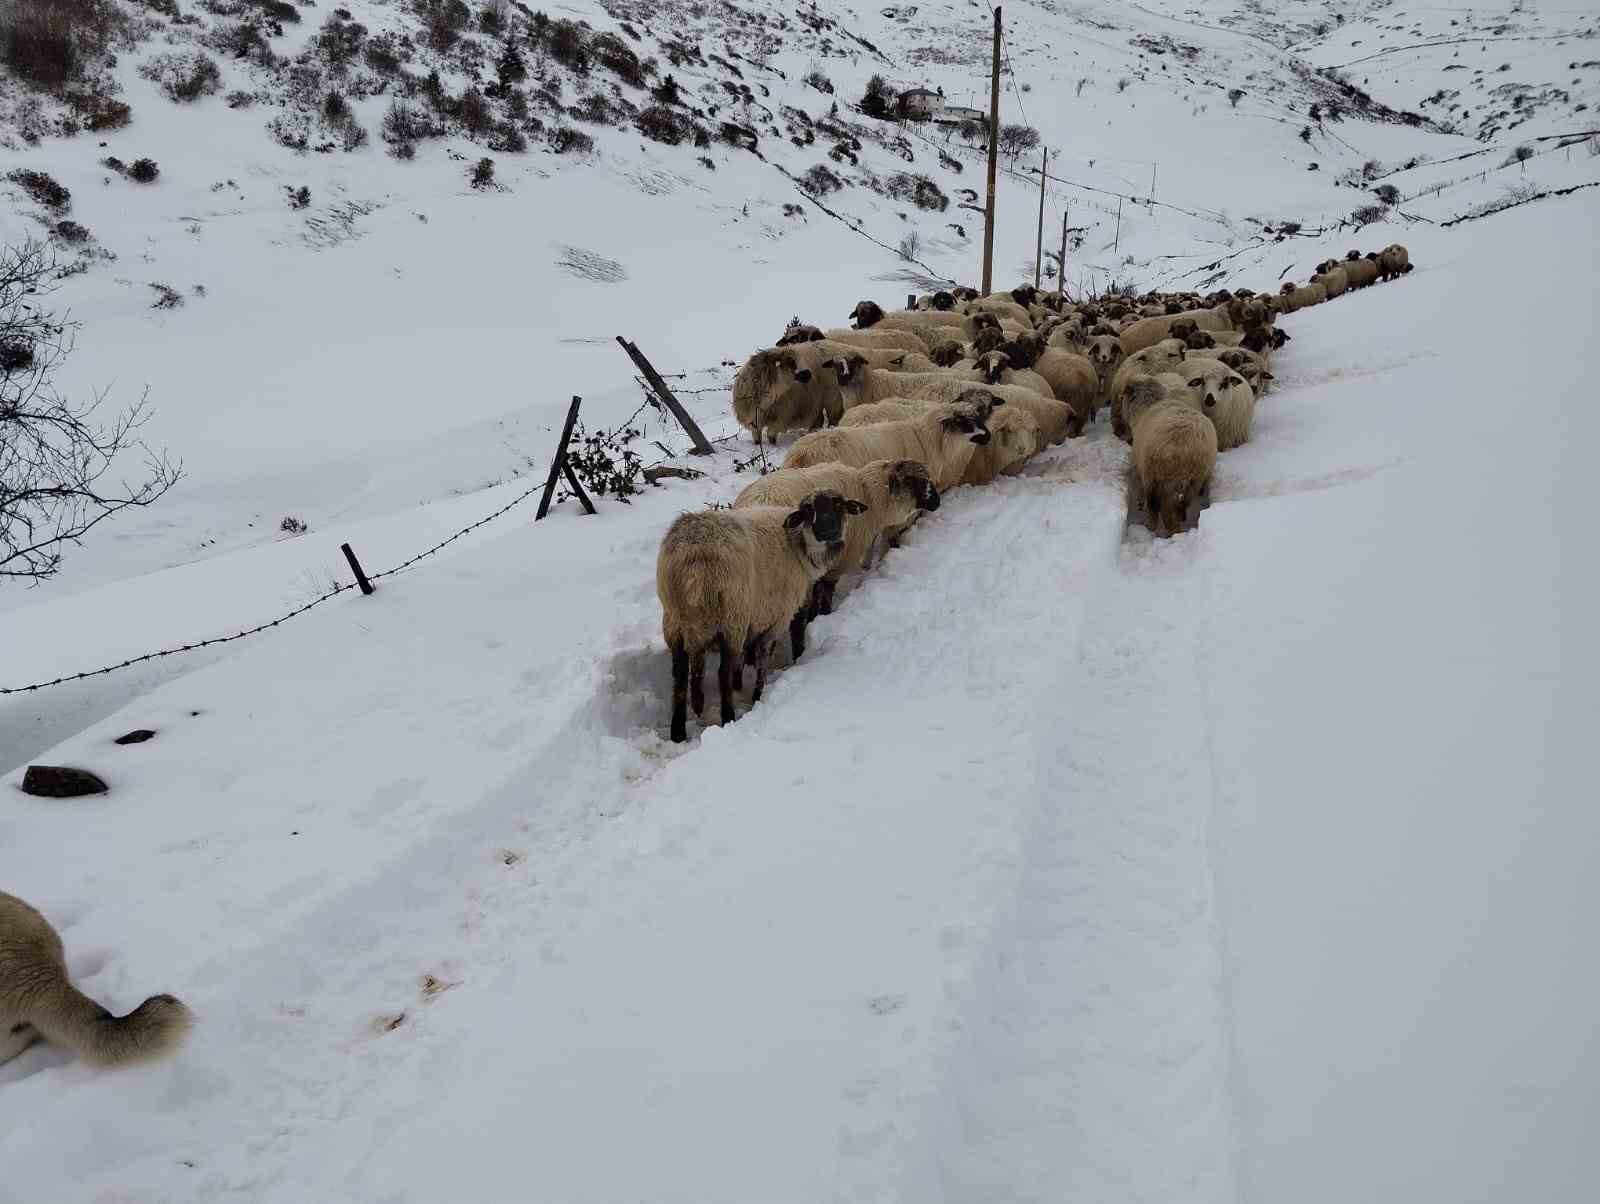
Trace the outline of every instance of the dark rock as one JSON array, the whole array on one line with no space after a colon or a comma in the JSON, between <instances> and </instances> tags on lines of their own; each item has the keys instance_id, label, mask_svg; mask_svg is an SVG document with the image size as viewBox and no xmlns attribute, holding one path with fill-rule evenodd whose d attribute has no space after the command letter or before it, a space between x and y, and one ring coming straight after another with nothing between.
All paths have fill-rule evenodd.
<instances>
[{"instance_id":1,"label":"dark rock","mask_svg":"<svg viewBox=\"0 0 1600 1204\"><path fill-rule=\"evenodd\" d=\"M143 743L156 735L155 731L148 729L135 729L115 739L114 743L121 745L127 745Z\"/></svg>"},{"instance_id":2,"label":"dark rock","mask_svg":"<svg viewBox=\"0 0 1600 1204\"><path fill-rule=\"evenodd\" d=\"M68 767L33 765L27 768L22 785L23 791L35 796L55 798L69 798L108 792L109 788L105 782L92 772Z\"/></svg>"}]
</instances>

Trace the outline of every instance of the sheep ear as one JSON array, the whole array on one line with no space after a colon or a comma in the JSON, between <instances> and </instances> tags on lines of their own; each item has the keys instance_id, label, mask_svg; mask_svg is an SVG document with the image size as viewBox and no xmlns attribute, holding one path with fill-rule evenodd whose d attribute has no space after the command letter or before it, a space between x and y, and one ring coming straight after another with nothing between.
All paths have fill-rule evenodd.
<instances>
[{"instance_id":1,"label":"sheep ear","mask_svg":"<svg viewBox=\"0 0 1600 1204\"><path fill-rule=\"evenodd\" d=\"M1268 381L1276 379L1274 375L1268 371L1262 370L1259 375L1260 380L1264 381Z\"/></svg>"},{"instance_id":2,"label":"sheep ear","mask_svg":"<svg viewBox=\"0 0 1600 1204\"><path fill-rule=\"evenodd\" d=\"M812 521L813 515L812 507L808 503L802 505L785 518L783 526L791 530Z\"/></svg>"},{"instance_id":3,"label":"sheep ear","mask_svg":"<svg viewBox=\"0 0 1600 1204\"><path fill-rule=\"evenodd\" d=\"M866 512L867 506L862 502L852 499L847 499L844 504L845 511L849 514L854 514L858 515Z\"/></svg>"},{"instance_id":4,"label":"sheep ear","mask_svg":"<svg viewBox=\"0 0 1600 1204\"><path fill-rule=\"evenodd\" d=\"M1205 382L1203 377L1189 380L1187 383L1189 387L1198 387L1203 386Z\"/></svg>"}]
</instances>

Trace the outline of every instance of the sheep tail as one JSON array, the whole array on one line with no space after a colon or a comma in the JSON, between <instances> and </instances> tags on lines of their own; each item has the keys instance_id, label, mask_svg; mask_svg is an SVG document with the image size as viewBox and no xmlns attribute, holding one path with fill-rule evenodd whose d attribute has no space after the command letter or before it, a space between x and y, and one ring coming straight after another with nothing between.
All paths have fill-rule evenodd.
<instances>
[{"instance_id":1,"label":"sheep tail","mask_svg":"<svg viewBox=\"0 0 1600 1204\"><path fill-rule=\"evenodd\" d=\"M118 1066L159 1058L178 1048L192 1024L192 1014L182 1002L170 995L152 996L127 1016L118 1018L76 989L62 974L51 990L30 1009L29 1021L40 1034L53 1043L72 1049L87 1062L103 1067Z\"/></svg>"}]
</instances>

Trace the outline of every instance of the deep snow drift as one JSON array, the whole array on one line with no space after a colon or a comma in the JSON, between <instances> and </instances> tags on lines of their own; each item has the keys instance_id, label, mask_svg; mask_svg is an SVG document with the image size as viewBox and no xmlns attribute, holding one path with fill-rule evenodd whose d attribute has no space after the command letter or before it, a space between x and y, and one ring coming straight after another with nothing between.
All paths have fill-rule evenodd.
<instances>
[{"instance_id":1,"label":"deep snow drift","mask_svg":"<svg viewBox=\"0 0 1600 1204\"><path fill-rule=\"evenodd\" d=\"M1600 979L1582 952L1600 902L1582 739L1598 727L1588 603L1598 589L1586 504L1596 426L1583 347L1594 329L1595 190L1443 229L1418 221L1276 240L1239 216L1335 218L1366 196L1304 169L1299 115L1182 99L1183 85L1114 82L1138 60L1129 37L1170 35L1268 75L1290 60L1251 32L1249 10L1172 17L1083 5L1015 12L1019 99L1050 141L1110 173L1100 154L1158 152L1196 216L1125 206L1121 249L1100 210L1084 258L1151 283L1226 280L1261 288L1347 247L1406 241L1417 272L1293 317L1250 443L1225 455L1200 531L1160 544L1124 527L1123 450L1103 424L991 488L957 490L816 628L810 650L737 725L666 743L668 673L652 579L656 541L677 511L734 496L748 443L598 519L517 511L361 597L347 594L256 640L0 705L0 886L35 901L61 929L78 982L120 1012L157 990L181 994L202 1024L171 1064L106 1076L41 1047L0 1068L0 1202L17 1201L1158 1201L1586 1201L1595 1194ZM442 153L410 165L238 156L270 181L258 217L214 224L237 284L155 317L94 272L70 282L86 323L82 380L152 380L166 438L192 462L191 491L81 556L82 572L4 606L0 686L77 669L265 617L319 591L347 538L381 568L506 503L538 475L566 395L582 391L598 426L639 405L612 333L628 333L698 389L789 318L839 322L858 296L907 292L894 258L815 210L800 227L775 226L794 191L769 165L719 149L716 179L623 133L591 164L531 160L508 194L471 195ZM287 169L407 181L358 240L319 250L268 242L299 222L274 195ZM1349 121L1338 169L1474 150L1472 138ZM114 786L105 799L50 804L14 790L24 759L93 766ZM620 286L567 277L550 242L599 250L629 267ZM1502 193L1494 173L1401 208L1438 221ZM1005 184L1002 265L1032 252L1026 179ZM182 211L105 205L88 224L136 240ZM894 207L858 188L829 199L896 240ZM1527 168L1552 186L1594 178L1583 149ZM873 13L860 28L893 54L928 39ZM152 102L126 136L184 138ZM929 261L966 278L973 254L953 236ZM725 394L689 398L714 434L728 430ZM303 513L312 533L283 541L252 527ZM918 20L973 23L966 6L932 6ZM110 743L134 726L158 729L145 745Z\"/></svg>"}]
</instances>

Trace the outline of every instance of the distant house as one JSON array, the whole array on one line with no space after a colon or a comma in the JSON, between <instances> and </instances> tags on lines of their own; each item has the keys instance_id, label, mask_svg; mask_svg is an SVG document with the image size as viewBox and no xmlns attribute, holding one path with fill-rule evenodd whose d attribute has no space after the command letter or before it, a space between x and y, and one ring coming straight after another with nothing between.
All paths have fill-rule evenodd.
<instances>
[{"instance_id":1,"label":"distant house","mask_svg":"<svg viewBox=\"0 0 1600 1204\"><path fill-rule=\"evenodd\" d=\"M943 107L930 119L935 122L943 124L958 125L968 121L987 122L988 115L984 110L964 106L948 105Z\"/></svg>"},{"instance_id":2,"label":"distant house","mask_svg":"<svg viewBox=\"0 0 1600 1204\"><path fill-rule=\"evenodd\" d=\"M938 114L944 110L944 98L942 90L931 90L924 87L915 87L899 92L898 105L900 113L908 119L925 121L938 119Z\"/></svg>"}]
</instances>

